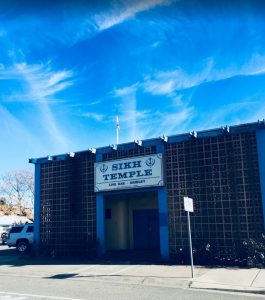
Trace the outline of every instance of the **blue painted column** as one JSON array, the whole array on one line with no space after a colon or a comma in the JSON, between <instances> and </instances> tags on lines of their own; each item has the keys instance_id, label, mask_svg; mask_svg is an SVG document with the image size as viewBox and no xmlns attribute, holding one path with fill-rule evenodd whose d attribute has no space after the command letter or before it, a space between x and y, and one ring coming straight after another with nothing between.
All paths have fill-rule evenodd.
<instances>
[{"instance_id":1,"label":"blue painted column","mask_svg":"<svg viewBox=\"0 0 265 300\"><path fill-rule=\"evenodd\" d=\"M169 239L168 218L168 214L167 195L167 191L166 186L165 186L158 189L158 204L159 212L160 234L160 250L161 256L163 260L169 260ZM161 141L156 144L157 152L158 153L162 153L163 155L163 160L164 184L166 184L166 174L165 153L165 146L163 141Z\"/></svg>"},{"instance_id":2,"label":"blue painted column","mask_svg":"<svg viewBox=\"0 0 265 300\"><path fill-rule=\"evenodd\" d=\"M96 208L97 228L97 239L99 244L98 245L98 254L99 256L103 256L105 253L105 217L104 210L105 212L104 203L104 198L103 194L99 193L97 193L96 198Z\"/></svg>"},{"instance_id":3,"label":"blue painted column","mask_svg":"<svg viewBox=\"0 0 265 300\"><path fill-rule=\"evenodd\" d=\"M263 212L264 228L265 231L265 129L260 129L256 131L258 156L259 167L260 181L261 191L262 201Z\"/></svg>"},{"instance_id":4,"label":"blue painted column","mask_svg":"<svg viewBox=\"0 0 265 300\"><path fill-rule=\"evenodd\" d=\"M158 201L159 213L160 233L160 250L161 256L163 260L169 260L169 242L168 221L168 217L167 196L167 191L165 186L164 188L160 188L158 191Z\"/></svg>"},{"instance_id":5,"label":"blue painted column","mask_svg":"<svg viewBox=\"0 0 265 300\"><path fill-rule=\"evenodd\" d=\"M36 255L38 256L40 253L40 175L41 165L37 163L35 165L35 174L34 193L34 250Z\"/></svg>"},{"instance_id":6,"label":"blue painted column","mask_svg":"<svg viewBox=\"0 0 265 300\"><path fill-rule=\"evenodd\" d=\"M104 255L106 251L105 244L105 214L104 195L101 193L96 193L96 223L97 229L96 227L98 246L98 256L102 256ZM104 156L100 153L96 153L96 162L101 162L103 158L101 157Z\"/></svg>"}]
</instances>

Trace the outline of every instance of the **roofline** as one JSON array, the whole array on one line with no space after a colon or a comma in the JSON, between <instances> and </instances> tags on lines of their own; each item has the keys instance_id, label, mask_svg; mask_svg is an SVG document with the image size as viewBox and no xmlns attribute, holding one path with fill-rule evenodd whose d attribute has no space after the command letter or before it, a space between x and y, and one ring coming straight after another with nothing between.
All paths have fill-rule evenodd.
<instances>
[{"instance_id":1,"label":"roofline","mask_svg":"<svg viewBox=\"0 0 265 300\"><path fill-rule=\"evenodd\" d=\"M97 153L103 154L112 151L120 151L137 147L146 147L154 145L158 143L165 143L184 142L194 138L203 138L219 136L227 134L234 134L244 132L251 132L255 131L259 129L265 129L265 119L256 122L239 124L230 126L223 126L218 128L195 131L168 136L169 137L164 136L142 140L143 141L137 140L116 145L112 145L95 148L91 148L87 150L72 152L56 155L49 155L45 157L35 158L30 158L29 163L37 164L38 163L45 163L53 161L57 161L69 159L84 153L91 153L93 156Z\"/></svg>"}]
</instances>

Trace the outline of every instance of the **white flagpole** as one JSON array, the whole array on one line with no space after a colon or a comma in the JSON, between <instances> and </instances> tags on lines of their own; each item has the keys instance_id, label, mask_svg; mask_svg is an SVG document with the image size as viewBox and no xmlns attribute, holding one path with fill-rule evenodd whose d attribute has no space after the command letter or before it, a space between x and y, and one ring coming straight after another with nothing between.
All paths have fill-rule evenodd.
<instances>
[{"instance_id":1,"label":"white flagpole","mask_svg":"<svg viewBox=\"0 0 265 300\"><path fill-rule=\"evenodd\" d=\"M118 115L116 117L116 145L118 145L119 141L119 131L120 127Z\"/></svg>"}]
</instances>

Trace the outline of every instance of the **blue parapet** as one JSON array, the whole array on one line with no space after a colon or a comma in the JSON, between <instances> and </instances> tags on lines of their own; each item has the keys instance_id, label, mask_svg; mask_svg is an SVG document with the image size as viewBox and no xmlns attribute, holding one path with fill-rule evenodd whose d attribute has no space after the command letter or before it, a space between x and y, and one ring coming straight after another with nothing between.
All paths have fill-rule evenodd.
<instances>
[{"instance_id":1,"label":"blue parapet","mask_svg":"<svg viewBox=\"0 0 265 300\"><path fill-rule=\"evenodd\" d=\"M34 250L36 255L38 256L40 253L40 177L41 165L37 163L35 165L35 184L34 189L35 187L34 198Z\"/></svg>"},{"instance_id":2,"label":"blue parapet","mask_svg":"<svg viewBox=\"0 0 265 300\"><path fill-rule=\"evenodd\" d=\"M256 131L258 156L259 169L260 179L261 192L262 200L263 215L264 225L264 231L265 229L265 130L264 128Z\"/></svg>"}]
</instances>

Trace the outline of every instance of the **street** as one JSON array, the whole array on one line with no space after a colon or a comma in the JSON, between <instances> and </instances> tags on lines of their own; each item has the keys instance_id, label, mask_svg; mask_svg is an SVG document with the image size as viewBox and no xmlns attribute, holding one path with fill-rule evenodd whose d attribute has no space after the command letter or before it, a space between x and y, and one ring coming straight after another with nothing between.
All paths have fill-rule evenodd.
<instances>
[{"instance_id":1,"label":"street","mask_svg":"<svg viewBox=\"0 0 265 300\"><path fill-rule=\"evenodd\" d=\"M62 299L109 299L179 299L186 300L190 299L203 300L213 299L217 300L228 299L249 299L264 298L264 296L254 295L247 295L208 291L195 290L189 289L188 283L190 279L188 275L189 270L183 269L179 274L179 278L172 278L167 270L174 274L174 266L154 266L158 270L162 270L165 275L162 279L158 276L152 276L150 272L153 266L142 266L130 264L117 264L93 262L89 263L79 262L69 262L47 259L39 259L17 254L15 249L10 249L5 246L0 246L0 300L7 300ZM143 277L143 272L147 272Z\"/></svg>"}]
</instances>

